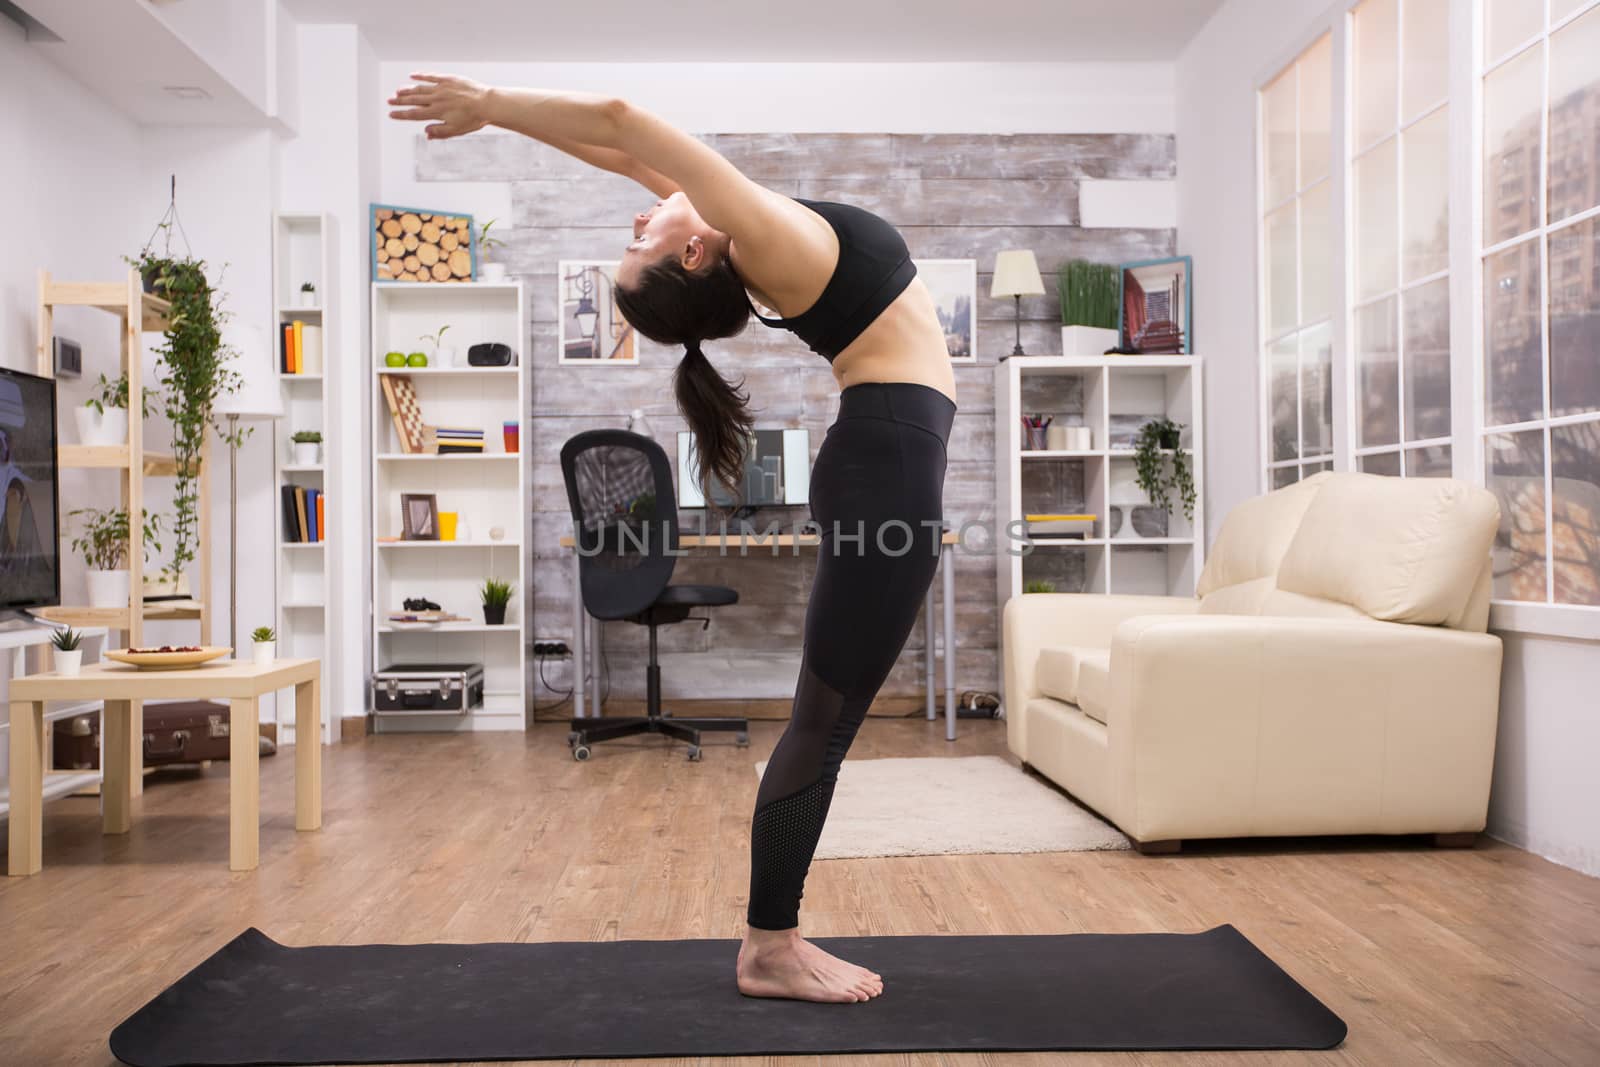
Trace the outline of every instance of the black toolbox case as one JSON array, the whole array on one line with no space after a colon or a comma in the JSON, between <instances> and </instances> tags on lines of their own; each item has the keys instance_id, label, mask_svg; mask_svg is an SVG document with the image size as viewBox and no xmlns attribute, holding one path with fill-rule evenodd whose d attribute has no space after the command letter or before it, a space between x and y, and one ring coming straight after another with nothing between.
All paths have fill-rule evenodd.
<instances>
[{"instance_id":1,"label":"black toolbox case","mask_svg":"<svg viewBox=\"0 0 1600 1067\"><path fill-rule=\"evenodd\" d=\"M380 715L465 714L483 704L484 670L482 663L393 663L374 673L372 680L374 713Z\"/></svg>"}]
</instances>

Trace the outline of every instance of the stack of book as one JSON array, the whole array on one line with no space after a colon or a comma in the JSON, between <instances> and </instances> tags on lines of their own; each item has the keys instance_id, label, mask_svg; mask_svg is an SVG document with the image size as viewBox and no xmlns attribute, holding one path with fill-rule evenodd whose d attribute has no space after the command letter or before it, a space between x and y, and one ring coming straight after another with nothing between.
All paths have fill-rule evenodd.
<instances>
[{"instance_id":1,"label":"stack of book","mask_svg":"<svg viewBox=\"0 0 1600 1067\"><path fill-rule=\"evenodd\" d=\"M1074 539L1087 539L1093 536L1095 519L1099 516L1092 514L1057 513L1028 513L1024 516L1030 538L1046 539L1051 538Z\"/></svg>"},{"instance_id":2,"label":"stack of book","mask_svg":"<svg viewBox=\"0 0 1600 1067\"><path fill-rule=\"evenodd\" d=\"M281 488L284 523L284 535L286 543L302 543L319 542L324 539L325 496L322 490L285 483Z\"/></svg>"},{"instance_id":3,"label":"stack of book","mask_svg":"<svg viewBox=\"0 0 1600 1067\"><path fill-rule=\"evenodd\" d=\"M428 427L425 433L426 445L439 454L467 454L482 455L484 451L484 433L482 429L438 427Z\"/></svg>"},{"instance_id":4,"label":"stack of book","mask_svg":"<svg viewBox=\"0 0 1600 1067\"><path fill-rule=\"evenodd\" d=\"M280 373L285 374L297 374L320 375L323 371L323 343L321 327L296 320L280 325L279 351Z\"/></svg>"}]
</instances>

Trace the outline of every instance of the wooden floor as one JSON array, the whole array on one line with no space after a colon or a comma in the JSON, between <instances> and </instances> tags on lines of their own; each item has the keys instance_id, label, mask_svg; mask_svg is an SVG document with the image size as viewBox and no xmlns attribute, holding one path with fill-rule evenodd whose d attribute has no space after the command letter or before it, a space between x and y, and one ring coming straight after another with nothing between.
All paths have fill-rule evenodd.
<instances>
[{"instance_id":1,"label":"wooden floor","mask_svg":"<svg viewBox=\"0 0 1600 1067\"><path fill-rule=\"evenodd\" d=\"M748 828L757 781L752 763L769 755L782 724L754 721L748 750L717 734L696 764L659 736L601 744L586 764L570 759L562 724L543 724L527 735L383 735L327 750L324 830L304 835L293 831L292 758L264 759L260 870L239 875L227 871L227 765L150 778L127 837L102 837L94 798L66 798L45 809L44 872L30 879L0 879L0 1061L7 1065L109 1065L108 1031L147 1000L250 924L287 944L648 938L729 938L741 936L748 876ZM1414 841L1357 840L1215 844L1170 857L1085 853L836 860L815 863L807 885L801 930L808 935L940 934L1195 931L1230 922L1348 1022L1351 1036L1338 1051L1305 1054L925 1055L826 1057L831 1063L956 1064L1600 1064L1600 882L1491 841L1473 851L1438 851ZM1003 723L962 720L957 743L944 742L942 721L870 719L850 757L1006 754ZM723 1064L822 1062L818 1057L695 1060Z\"/></svg>"}]
</instances>

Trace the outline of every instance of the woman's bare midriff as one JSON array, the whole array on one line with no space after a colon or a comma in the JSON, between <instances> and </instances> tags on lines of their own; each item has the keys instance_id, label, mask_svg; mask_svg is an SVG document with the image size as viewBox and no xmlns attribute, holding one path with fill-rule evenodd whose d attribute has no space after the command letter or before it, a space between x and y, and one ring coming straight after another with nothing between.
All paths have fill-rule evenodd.
<instances>
[{"instance_id":1,"label":"woman's bare midriff","mask_svg":"<svg viewBox=\"0 0 1600 1067\"><path fill-rule=\"evenodd\" d=\"M857 337L831 361L833 374L841 389L858 383L876 381L917 383L935 388L957 403L954 373L933 299L920 277L916 277L900 295Z\"/></svg>"}]
</instances>

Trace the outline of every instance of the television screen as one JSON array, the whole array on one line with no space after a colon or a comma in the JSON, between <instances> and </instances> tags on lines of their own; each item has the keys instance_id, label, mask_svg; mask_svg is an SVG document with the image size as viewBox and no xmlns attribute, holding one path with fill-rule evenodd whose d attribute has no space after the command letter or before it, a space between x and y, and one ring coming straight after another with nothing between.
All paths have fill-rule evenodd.
<instances>
[{"instance_id":1,"label":"television screen","mask_svg":"<svg viewBox=\"0 0 1600 1067\"><path fill-rule=\"evenodd\" d=\"M807 429L756 428L752 432L745 454L745 467L740 500L732 500L720 483L713 485L713 500L720 506L764 506L807 503L809 486L809 438ZM705 507L705 501L701 491L698 457L692 433L681 430L678 435L679 506L686 508Z\"/></svg>"},{"instance_id":2,"label":"television screen","mask_svg":"<svg viewBox=\"0 0 1600 1067\"><path fill-rule=\"evenodd\" d=\"M0 368L0 610L59 604L60 579L57 524L56 402L54 380Z\"/></svg>"}]
</instances>

